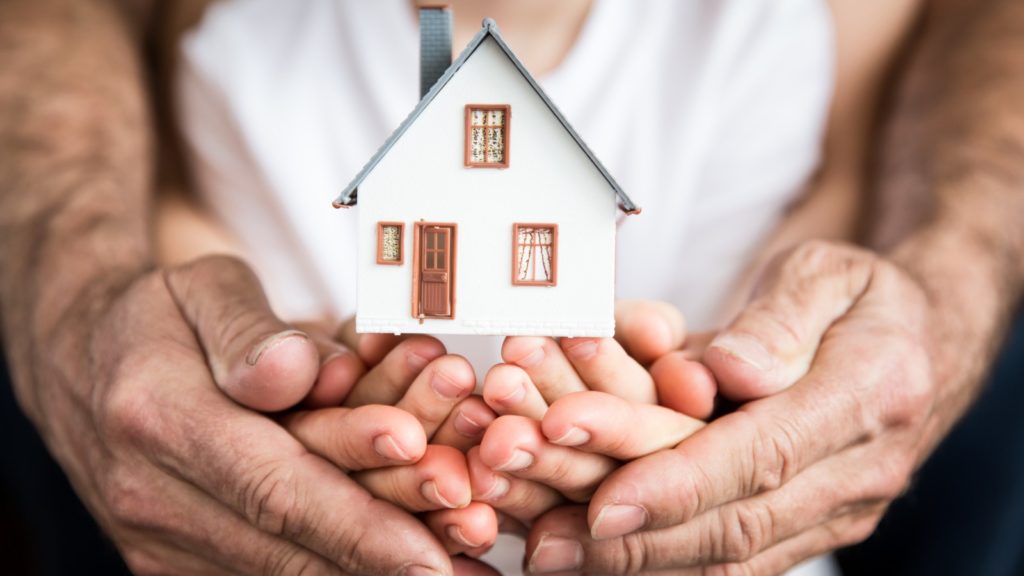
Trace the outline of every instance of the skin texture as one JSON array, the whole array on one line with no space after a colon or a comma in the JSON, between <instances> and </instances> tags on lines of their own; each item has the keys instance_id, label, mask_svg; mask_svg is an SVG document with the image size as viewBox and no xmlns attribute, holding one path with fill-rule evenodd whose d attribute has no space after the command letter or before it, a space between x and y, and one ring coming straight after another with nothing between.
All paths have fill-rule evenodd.
<instances>
[{"instance_id":1,"label":"skin texture","mask_svg":"<svg viewBox=\"0 0 1024 576\"><path fill-rule=\"evenodd\" d=\"M156 176L149 112L137 46L148 16L145 5L51 0L42 2L11 1L0 4L0 204L0 282L4 336L19 404L36 425L77 492L136 573L402 573L417 565L438 574L452 573L448 551L423 522L374 494L419 510L445 509L468 501L469 483L463 457L454 448L428 447L424 421L445 423L458 398L439 408L410 397L410 413L391 407L353 407L333 414L351 433L342 443L315 429L315 418L295 416L282 424L254 410L280 410L300 400L317 384L325 343L274 318L252 272L236 259L213 257L173 268L155 269L147 235L148 203ZM356 342L381 361L361 366L351 359L334 377L336 387L354 386L345 378L390 386L399 402L418 371L397 370L393 357L418 357L420 370L441 357L434 342ZM397 554L387 534L370 528L382 522L405 534L405 545ZM452 452L463 462L460 474L438 474L437 460L449 471ZM442 516L441 529L462 525L454 518ZM488 530L473 511L462 519ZM369 475L362 486L344 471ZM315 454L295 438L307 438ZM421 489L431 481L437 490Z\"/></svg>"},{"instance_id":2,"label":"skin texture","mask_svg":"<svg viewBox=\"0 0 1024 576\"><path fill-rule=\"evenodd\" d=\"M460 549L457 537L436 541L422 524L362 488L276 423L238 403L274 409L322 386L325 399L348 398L351 374L387 362L391 347L375 345L375 357L349 345L366 364L332 359L341 375L322 377L322 340L297 334L267 312L246 268L232 259L155 271L148 242L147 203L155 179L147 109L137 48L147 10L140 1L115 10L109 2L9 1L0 6L0 228L0 303L18 399L90 508L137 572L224 573L338 572L394 572L406 567L389 543L357 529L384 516L410 531L409 556L444 574L451 570L446 554ZM550 511L533 526L528 553L534 570L546 559L569 558L596 572L698 563L731 562L712 570L776 573L807 555L864 537L909 475L971 401L1021 286L1021 204L1019 86L1005 79L1019 77L1019 7L992 1L935 16L948 24L931 40L897 106L904 123L890 137L899 144L883 166L883 191L914 190L936 201L914 228L884 203L877 219L886 258L833 243L803 245L770 269L790 272L763 276L761 295L704 357L729 394L760 399L686 438L675 450L657 452L623 467L599 487L590 506ZM553 415L561 393L586 382L567 375L537 391ZM371 452L334 454L327 445L318 450L354 468L381 464ZM314 503L343 502L348 513L368 519L350 527ZM463 526L491 530L486 508L475 507ZM666 488L665 477L678 484L671 507L648 498ZM662 356L639 345L623 347L644 365ZM454 525L443 511L426 519L436 533ZM743 457L699 467L738 446L748 447ZM767 349L767 363L740 344L742 335ZM664 528L608 539L631 525ZM271 379L280 382L281 399L260 393ZM393 438L415 430L396 415ZM860 387L857 404L836 373ZM792 310L793 302L816 302L813 313ZM952 77L954 87L938 90L929 80ZM426 438L415 438L405 450L426 450ZM388 396L400 402L405 390L396 385ZM647 508L638 516L620 506L632 504ZM281 381L282 364L300 369ZM562 351L541 345L555 363ZM471 539L461 546L484 548L486 541ZM472 452L467 473L475 480ZM365 427L368 440L381 431Z\"/></svg>"},{"instance_id":3,"label":"skin texture","mask_svg":"<svg viewBox=\"0 0 1024 576\"><path fill-rule=\"evenodd\" d=\"M924 40L912 60L895 104L896 120L889 126L886 142L899 148L884 156L879 187L883 199L873 239L889 248L880 254L822 241L801 245L770 268L757 298L712 343L703 356L726 394L755 399L666 451L626 464L600 486L589 505L557 508L536 521L527 544L532 571L639 572L671 568L683 574L777 574L807 557L867 538L890 502L905 490L912 475L977 394L1022 289L1024 190L1024 119L1017 104L1024 95L1019 79L1024 72L1020 31L1024 14L1018 2L993 1L984 3L942 2L930 6ZM934 208L926 218L905 219L895 209L905 194L928 195Z\"/></svg>"}]
</instances>

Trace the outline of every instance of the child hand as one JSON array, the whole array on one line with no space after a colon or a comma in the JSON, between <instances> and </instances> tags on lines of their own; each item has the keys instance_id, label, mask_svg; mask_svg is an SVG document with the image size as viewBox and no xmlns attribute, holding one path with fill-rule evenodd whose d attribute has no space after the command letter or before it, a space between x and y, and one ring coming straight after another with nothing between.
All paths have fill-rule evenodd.
<instances>
[{"instance_id":1,"label":"child hand","mask_svg":"<svg viewBox=\"0 0 1024 576\"><path fill-rule=\"evenodd\" d=\"M470 502L470 488L464 451L479 442L484 430L496 417L479 396L470 395L475 386L475 375L465 359L447 354L438 340L422 336L399 338L386 335L366 335L349 338L348 346L327 336L325 331L309 325L303 328L315 341L323 359L320 376L303 405L310 409L283 416L282 423L310 450L333 462L375 497L394 503L411 512L425 512L422 517L450 553L482 554L495 541L498 522L493 508L484 504Z\"/></svg>"},{"instance_id":2,"label":"child hand","mask_svg":"<svg viewBox=\"0 0 1024 576\"><path fill-rule=\"evenodd\" d=\"M485 378L484 399L500 416L489 428L479 449L470 451L469 463L475 499L490 503L511 516L527 522L565 499L586 502L598 484L623 461L671 447L702 426L713 405L715 386L705 368L687 358L676 358L672 352L682 346L687 337L681 315L671 306L655 302L625 301L617 306L617 339L565 338L557 343L551 338L508 338L502 352L507 363L494 367ZM652 405L662 392L663 382L672 408ZM662 372L658 380L639 362L656 361L654 373ZM670 363L662 358L672 355Z\"/></svg>"}]
</instances>

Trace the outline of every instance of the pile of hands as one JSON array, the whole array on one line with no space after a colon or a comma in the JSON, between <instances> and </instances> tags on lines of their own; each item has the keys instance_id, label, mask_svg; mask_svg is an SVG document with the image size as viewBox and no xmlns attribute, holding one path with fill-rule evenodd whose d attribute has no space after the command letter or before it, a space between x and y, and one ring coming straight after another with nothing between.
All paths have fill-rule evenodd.
<instances>
[{"instance_id":1,"label":"pile of hands","mask_svg":"<svg viewBox=\"0 0 1024 576\"><path fill-rule=\"evenodd\" d=\"M525 536L527 572L629 573L672 569L684 574L779 573L803 559L866 538L928 450L934 394L924 342L926 302L914 282L892 265L854 248L812 242L781 260L750 304L729 326L715 333L687 335L681 315L667 304L633 301L618 304L615 339L508 337L502 348L503 363L490 369L479 389L470 364L427 336L356 335L349 323L340 330L286 324L274 316L253 273L239 260L213 256L185 266L146 273L100 304L78 308L70 327L30 377L57 386L34 386L35 422L77 491L137 574L407 574L496 573L478 559L503 531Z\"/></svg>"}]
</instances>

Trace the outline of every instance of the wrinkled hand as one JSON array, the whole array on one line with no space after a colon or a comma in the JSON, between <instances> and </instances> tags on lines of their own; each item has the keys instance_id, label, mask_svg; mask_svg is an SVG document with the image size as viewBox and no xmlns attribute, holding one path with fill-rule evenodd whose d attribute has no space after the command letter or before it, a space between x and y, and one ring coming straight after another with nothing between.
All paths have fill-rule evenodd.
<instances>
[{"instance_id":1,"label":"wrinkled hand","mask_svg":"<svg viewBox=\"0 0 1024 576\"><path fill-rule=\"evenodd\" d=\"M320 366L315 344L274 317L253 274L238 260L212 256L187 266L147 274L107 300L75 308L81 316L65 317L52 349L35 355L30 390L36 397L36 416L48 444L69 476L78 494L114 541L133 572L141 574L445 573L453 571L448 555L422 522L389 503L376 499L336 466L309 451L280 425L257 411L277 411L297 402L309 392ZM399 460L381 434L408 442L406 449L425 445L427 439L413 427L382 429L373 421L382 413L403 414L394 407L353 408L345 417L346 469L357 470ZM402 546L395 546L395 533L402 534Z\"/></svg>"},{"instance_id":2,"label":"wrinkled hand","mask_svg":"<svg viewBox=\"0 0 1024 576\"><path fill-rule=\"evenodd\" d=\"M725 394L737 399L760 398L713 422L674 448L629 463L611 475L597 490L588 508L558 508L537 521L527 543L534 571L634 572L691 567L694 574L706 574L711 564L723 574L777 574L806 558L867 538L891 501L903 492L915 467L923 460L946 416L936 411L934 384L925 347L929 307L918 285L898 268L867 252L844 246L810 242L789 254L763 292L711 345L703 356Z\"/></svg>"}]
</instances>

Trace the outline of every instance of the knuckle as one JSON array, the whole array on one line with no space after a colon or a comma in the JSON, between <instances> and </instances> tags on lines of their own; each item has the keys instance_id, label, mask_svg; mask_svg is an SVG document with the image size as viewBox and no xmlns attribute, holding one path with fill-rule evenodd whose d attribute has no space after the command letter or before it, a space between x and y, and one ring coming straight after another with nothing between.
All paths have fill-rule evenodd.
<instances>
[{"instance_id":1,"label":"knuckle","mask_svg":"<svg viewBox=\"0 0 1024 576\"><path fill-rule=\"evenodd\" d=\"M751 445L751 460L753 468L750 475L751 483L747 492L751 495L780 488L797 470L797 448L800 444L799 434L789 420L777 420L774 425L775 430L765 433L752 434L753 441Z\"/></svg>"},{"instance_id":2,"label":"knuckle","mask_svg":"<svg viewBox=\"0 0 1024 576\"><path fill-rule=\"evenodd\" d=\"M274 462L257 469L243 485L239 499L240 508L251 523L260 529L273 535L295 540L302 537L304 523L296 521L300 505L300 492L289 462Z\"/></svg>"},{"instance_id":3,"label":"knuckle","mask_svg":"<svg viewBox=\"0 0 1024 576\"><path fill-rule=\"evenodd\" d=\"M717 560L732 563L745 562L765 548L771 541L774 525L774 521L770 510L766 507L741 504L721 509L718 517L720 540Z\"/></svg>"},{"instance_id":4,"label":"knuckle","mask_svg":"<svg viewBox=\"0 0 1024 576\"><path fill-rule=\"evenodd\" d=\"M141 379L141 375L150 374L146 367L128 368L137 376L115 376L105 396L100 411L100 429L112 441L138 445L148 445L155 441L159 442L161 436L160 431L161 412L158 408L158 403L151 392L148 383Z\"/></svg>"},{"instance_id":5,"label":"knuckle","mask_svg":"<svg viewBox=\"0 0 1024 576\"><path fill-rule=\"evenodd\" d=\"M283 546L269 554L263 564L261 573L271 576L313 575L326 574L323 565L315 560L310 554L304 553L300 548L289 546Z\"/></svg>"},{"instance_id":6,"label":"knuckle","mask_svg":"<svg viewBox=\"0 0 1024 576\"><path fill-rule=\"evenodd\" d=\"M144 489L143 484L132 472L118 466L107 476L101 487L101 491L107 510L113 521L119 525L134 528L142 528L153 527L155 520L159 518L159 514L153 514L153 500Z\"/></svg>"},{"instance_id":7,"label":"knuckle","mask_svg":"<svg viewBox=\"0 0 1024 576\"><path fill-rule=\"evenodd\" d=\"M887 459L886 463L878 466L874 471L864 499L870 501L878 501L889 502L901 496L906 490L910 483L912 468L909 457L904 456Z\"/></svg>"},{"instance_id":8,"label":"knuckle","mask_svg":"<svg viewBox=\"0 0 1024 576\"><path fill-rule=\"evenodd\" d=\"M648 549L649 537L644 533L634 533L626 536L621 539L620 552L616 557L615 566L612 572L618 574L637 574L642 572L648 568Z\"/></svg>"},{"instance_id":9,"label":"knuckle","mask_svg":"<svg viewBox=\"0 0 1024 576\"><path fill-rule=\"evenodd\" d=\"M921 423L931 411L934 398L935 390L928 357L921 344L905 339L901 361L896 373L898 380L889 386L888 424L898 426L913 426Z\"/></svg>"}]
</instances>

